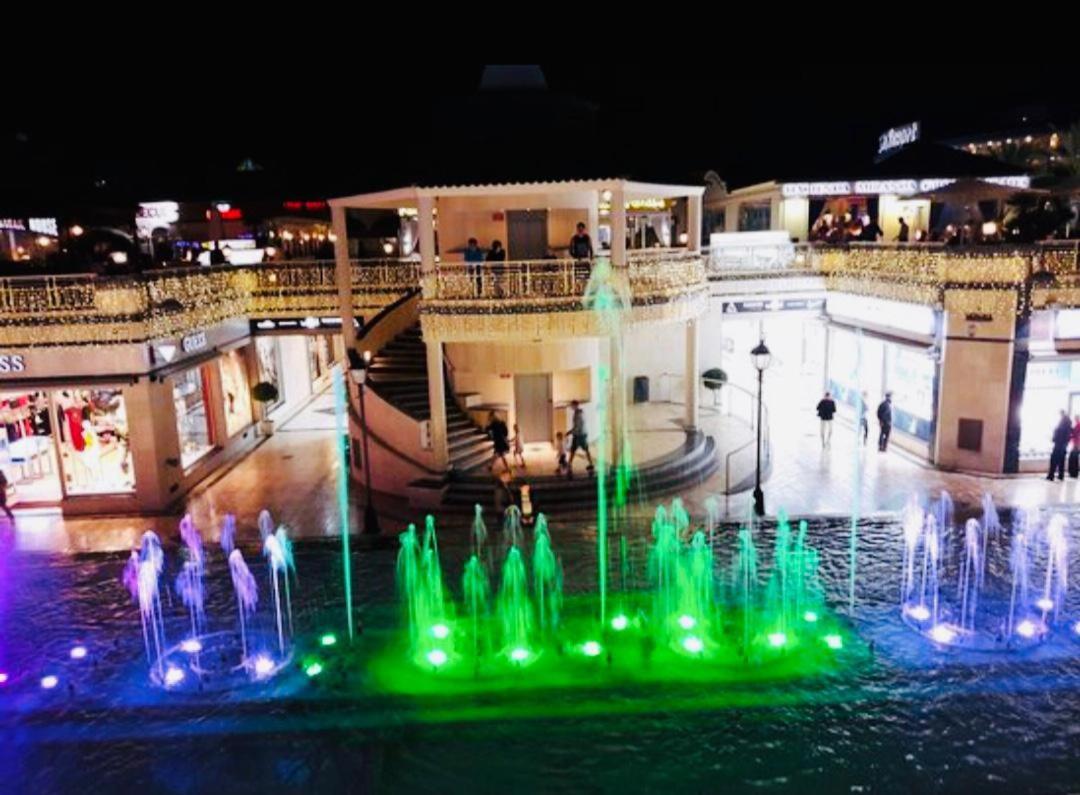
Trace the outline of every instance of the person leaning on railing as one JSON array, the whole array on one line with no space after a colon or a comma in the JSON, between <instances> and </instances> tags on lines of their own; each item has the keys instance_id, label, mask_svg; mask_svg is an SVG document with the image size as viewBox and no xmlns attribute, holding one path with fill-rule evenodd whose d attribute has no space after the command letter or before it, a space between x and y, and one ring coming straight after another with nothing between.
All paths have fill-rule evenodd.
<instances>
[{"instance_id":1,"label":"person leaning on railing","mask_svg":"<svg viewBox=\"0 0 1080 795\"><path fill-rule=\"evenodd\" d=\"M569 248L569 254L572 259L579 260L592 260L594 253L591 238L587 232L585 224L580 221L576 226L576 232L570 241Z\"/></svg>"}]
</instances>

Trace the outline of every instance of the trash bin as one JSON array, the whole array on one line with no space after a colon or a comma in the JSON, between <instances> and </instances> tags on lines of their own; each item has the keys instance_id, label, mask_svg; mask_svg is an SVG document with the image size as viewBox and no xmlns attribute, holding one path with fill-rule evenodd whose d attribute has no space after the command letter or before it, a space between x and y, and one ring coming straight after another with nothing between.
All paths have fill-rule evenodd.
<instances>
[{"instance_id":1,"label":"trash bin","mask_svg":"<svg viewBox=\"0 0 1080 795\"><path fill-rule=\"evenodd\" d=\"M649 380L648 376L635 376L633 382L633 401L635 404L649 402Z\"/></svg>"}]
</instances>

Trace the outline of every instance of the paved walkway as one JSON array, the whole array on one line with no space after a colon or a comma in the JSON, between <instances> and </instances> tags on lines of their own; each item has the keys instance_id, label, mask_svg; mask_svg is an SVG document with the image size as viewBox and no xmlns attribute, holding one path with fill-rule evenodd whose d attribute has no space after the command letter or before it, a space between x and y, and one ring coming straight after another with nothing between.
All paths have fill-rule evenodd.
<instances>
[{"instance_id":1,"label":"paved walkway","mask_svg":"<svg viewBox=\"0 0 1080 795\"><path fill-rule=\"evenodd\" d=\"M1038 476L991 478L936 471L897 451L879 454L874 445L856 447L852 427L837 422L831 450L821 451L816 419L810 408L788 413L785 422L774 409L773 468L764 488L769 515L784 507L791 516L811 514L849 515L856 505L862 516L898 510L912 492L934 496L946 488L958 504L975 505L988 490L998 505L1073 504L1080 500L1080 481L1049 482ZM208 543L216 543L223 514L236 514L240 538L255 538L258 511L268 508L276 520L288 524L297 536L337 536L339 529L336 489L338 460L335 455L332 399L328 393L316 398L304 411L238 463L196 488L186 504ZM18 511L14 537L18 549L73 553L95 551L122 551L134 547L143 532L152 528L167 540L175 540L180 514L146 517L64 518L59 511ZM723 498L723 470L682 497L693 514L701 517L705 498L717 495L731 517L745 517L750 505L749 492ZM380 509L390 514L383 523L385 531L396 532L411 514L404 502L380 497ZM746 428L725 427L718 417L707 430L722 435L721 448L728 447L733 435L746 439ZM360 517L358 489L353 490L351 521L355 531ZM591 514L565 518L566 524L591 525ZM674 407L650 411L656 424ZM11 525L0 521L0 533L12 533ZM651 513L653 506L642 506L640 515Z\"/></svg>"}]
</instances>

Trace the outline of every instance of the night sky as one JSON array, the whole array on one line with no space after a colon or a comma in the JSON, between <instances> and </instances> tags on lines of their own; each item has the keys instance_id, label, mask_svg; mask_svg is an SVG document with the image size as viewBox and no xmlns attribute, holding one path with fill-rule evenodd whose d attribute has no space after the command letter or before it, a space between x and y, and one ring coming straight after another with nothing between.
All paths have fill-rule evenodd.
<instances>
[{"instance_id":1,"label":"night sky","mask_svg":"<svg viewBox=\"0 0 1080 795\"><path fill-rule=\"evenodd\" d=\"M61 103L26 103L0 111L0 166L5 177L1 197L7 204L25 197L47 198L59 192L78 197L213 199L253 190L316 197L420 183L615 176L700 182L705 170L714 170L732 187L770 178L843 178L872 158L877 135L886 127L919 118L930 139L1019 125L1022 117L1064 119L1078 116L1080 93L1059 68L1028 69L1022 77L1000 77L998 65L931 66L846 77L808 69L804 82L748 77L731 86L732 70L663 64L542 65L546 92L478 92L483 65L439 64L437 68L401 64L363 68L338 84L313 80L302 94L256 74L232 73L220 92L190 85L182 92L133 78L132 101L120 106L87 95ZM237 176L236 166L247 157L263 168L256 177ZM345 102L335 103L331 88L343 88ZM923 85L909 82L917 72Z\"/></svg>"}]
</instances>

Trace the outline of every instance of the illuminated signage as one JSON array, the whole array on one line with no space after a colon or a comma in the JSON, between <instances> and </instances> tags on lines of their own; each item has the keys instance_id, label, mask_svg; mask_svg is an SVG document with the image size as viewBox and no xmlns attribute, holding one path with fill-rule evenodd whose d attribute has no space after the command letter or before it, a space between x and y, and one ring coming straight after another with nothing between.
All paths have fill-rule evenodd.
<instances>
[{"instance_id":1,"label":"illuminated signage","mask_svg":"<svg viewBox=\"0 0 1080 795\"><path fill-rule=\"evenodd\" d=\"M919 140L921 132L919 121L914 121L909 124L888 129L879 136L879 145L878 154L882 154L911 144Z\"/></svg>"},{"instance_id":2,"label":"illuminated signage","mask_svg":"<svg viewBox=\"0 0 1080 795\"><path fill-rule=\"evenodd\" d=\"M829 295L826 305L826 311L831 316L839 316L859 322L908 332L914 334L933 336L935 327L935 314L933 308L923 305L839 293Z\"/></svg>"},{"instance_id":3,"label":"illuminated signage","mask_svg":"<svg viewBox=\"0 0 1080 795\"><path fill-rule=\"evenodd\" d=\"M28 226L30 231L40 235L54 236L58 236L58 226L56 218L36 218L32 217L28 219Z\"/></svg>"},{"instance_id":4,"label":"illuminated signage","mask_svg":"<svg viewBox=\"0 0 1080 795\"><path fill-rule=\"evenodd\" d=\"M338 330L343 325L340 317L333 316L327 317L317 317L309 316L304 318L270 318L252 319L249 324L253 332L275 332L290 331L301 333L305 331L330 330ZM354 328L359 329L361 324L360 319L354 317Z\"/></svg>"},{"instance_id":5,"label":"illuminated signage","mask_svg":"<svg viewBox=\"0 0 1080 795\"><path fill-rule=\"evenodd\" d=\"M327 206L326 202L321 200L317 201L303 201L291 200L282 202L284 209L291 211L303 211L312 212L325 210Z\"/></svg>"},{"instance_id":6,"label":"illuminated signage","mask_svg":"<svg viewBox=\"0 0 1080 795\"><path fill-rule=\"evenodd\" d=\"M935 191L954 183L956 179L935 178L917 179L868 180L788 183L780 185L783 198L806 198L851 195L893 195L908 196L918 193L927 193ZM1024 191L1030 187L1030 177L1026 176L983 177L980 181Z\"/></svg>"},{"instance_id":7,"label":"illuminated signage","mask_svg":"<svg viewBox=\"0 0 1080 795\"><path fill-rule=\"evenodd\" d=\"M15 354L17 355L0 355L0 374L17 373L23 372L26 368L26 364L24 356Z\"/></svg>"},{"instance_id":8,"label":"illuminated signage","mask_svg":"<svg viewBox=\"0 0 1080 795\"><path fill-rule=\"evenodd\" d=\"M6 218L0 218L0 229L16 231L26 231L26 224L22 219Z\"/></svg>"},{"instance_id":9,"label":"illuminated signage","mask_svg":"<svg viewBox=\"0 0 1080 795\"><path fill-rule=\"evenodd\" d=\"M136 215L136 226L139 236L145 238L150 237L153 230L157 228L166 227L179 221L179 204L174 201L159 201L155 202L140 203Z\"/></svg>"},{"instance_id":10,"label":"illuminated signage","mask_svg":"<svg viewBox=\"0 0 1080 795\"><path fill-rule=\"evenodd\" d=\"M728 314L751 313L785 311L819 311L823 309L825 304L824 299L816 298L805 298L801 299L780 299L737 301L728 301L723 304L723 313Z\"/></svg>"},{"instance_id":11,"label":"illuminated signage","mask_svg":"<svg viewBox=\"0 0 1080 795\"><path fill-rule=\"evenodd\" d=\"M190 353L201 350L207 347L207 334L203 331L193 333L182 338L181 343L181 349L186 353Z\"/></svg>"}]
</instances>

